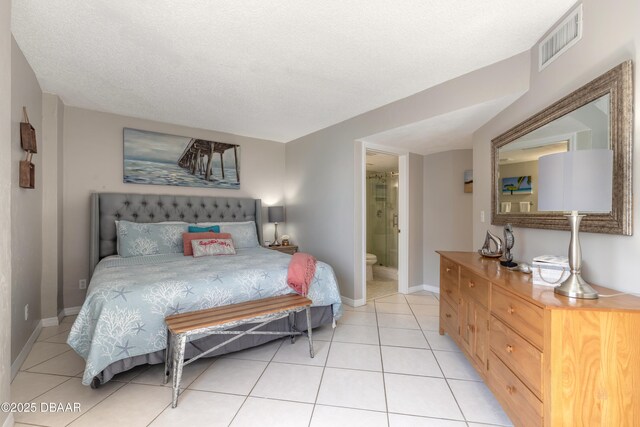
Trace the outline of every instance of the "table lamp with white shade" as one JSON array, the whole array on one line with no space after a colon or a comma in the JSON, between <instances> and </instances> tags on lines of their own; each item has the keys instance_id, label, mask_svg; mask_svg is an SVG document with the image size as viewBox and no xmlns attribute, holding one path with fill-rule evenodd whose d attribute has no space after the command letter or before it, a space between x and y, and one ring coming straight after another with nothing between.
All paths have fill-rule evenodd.
<instances>
[{"instance_id":1,"label":"table lamp with white shade","mask_svg":"<svg viewBox=\"0 0 640 427\"><path fill-rule=\"evenodd\" d=\"M571 237L568 256L569 260L570 273L569 277L554 289L555 293L573 298L598 299L598 294L581 276L581 251L579 239L579 228L581 220L586 215L578 213L610 213L612 206L612 185L613 151L608 149L594 149L563 152L540 157L538 161L538 209L542 211L570 211L571 215L566 215L571 227Z\"/></svg>"}]
</instances>

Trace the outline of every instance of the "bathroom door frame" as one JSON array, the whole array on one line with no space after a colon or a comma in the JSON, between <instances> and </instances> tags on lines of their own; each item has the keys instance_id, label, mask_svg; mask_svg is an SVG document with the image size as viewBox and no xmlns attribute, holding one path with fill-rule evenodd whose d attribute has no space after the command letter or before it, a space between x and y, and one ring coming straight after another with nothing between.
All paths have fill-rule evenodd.
<instances>
[{"instance_id":1,"label":"bathroom door frame","mask_svg":"<svg viewBox=\"0 0 640 427\"><path fill-rule=\"evenodd\" d=\"M398 238L398 292L406 295L409 291L408 278L409 220L408 182L409 170L408 151L391 147L379 145L362 141L361 147L361 177L360 181L361 191L361 216L360 220L361 224L362 247L361 262L361 281L360 285L362 298L357 305L363 305L367 303L366 268L367 212L366 187L366 151L373 151L382 154L391 155L398 158L399 175L398 180L399 189L398 196L398 229L400 230Z\"/></svg>"}]
</instances>

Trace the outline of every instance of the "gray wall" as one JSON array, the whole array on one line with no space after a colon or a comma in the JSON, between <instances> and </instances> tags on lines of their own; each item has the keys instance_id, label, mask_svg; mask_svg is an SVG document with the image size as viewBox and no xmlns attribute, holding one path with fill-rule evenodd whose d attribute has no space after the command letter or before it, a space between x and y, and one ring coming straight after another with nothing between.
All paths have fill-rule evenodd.
<instances>
[{"instance_id":1,"label":"gray wall","mask_svg":"<svg viewBox=\"0 0 640 427\"><path fill-rule=\"evenodd\" d=\"M463 184L464 170L472 169L473 157L472 149L445 152L424 156L424 251L423 264L424 284L439 287L439 257L435 250L466 251L473 251L472 232L472 194L464 192Z\"/></svg>"},{"instance_id":2,"label":"gray wall","mask_svg":"<svg viewBox=\"0 0 640 427\"><path fill-rule=\"evenodd\" d=\"M89 224L89 194L94 191L176 194L261 198L266 211L266 205L282 204L285 171L284 154L284 144L212 131L190 128L70 107L66 107L64 111L63 182L63 253L64 307L80 306L83 302L87 291L79 289L78 280L88 278ZM124 127L202 138L241 145L241 190L234 190L128 184L123 184L123 131ZM267 225L264 231L266 236L273 235L273 225ZM285 233L286 223L279 230L280 235ZM293 234L294 243L297 236Z\"/></svg>"},{"instance_id":3,"label":"gray wall","mask_svg":"<svg viewBox=\"0 0 640 427\"><path fill-rule=\"evenodd\" d=\"M490 140L625 60L634 60L636 90L634 110L636 115L634 127L635 144L633 157L634 171L634 193L635 207L633 218L636 228L634 236L618 236L590 233L581 233L583 264L583 276L593 282L625 291L640 292L640 285L636 278L635 266L640 258L640 234L637 229L640 222L640 210L638 206L640 183L640 145L637 138L640 130L640 98L637 94L637 86L640 82L640 65L638 61L638 51L640 44L640 26L637 21L640 16L640 2L636 0L618 0L614 2L605 2L597 0L583 0L584 35L581 40L541 72L537 68L538 58L535 46L531 53L531 90L477 132L473 137L475 186L473 198L474 202L474 247L481 245L485 232L489 228L499 231L496 227L491 227L488 221L482 224L479 219L480 211L484 210L488 219L490 215ZM542 254L554 254L563 255L567 253L569 237L569 232L516 228L514 254L516 259L531 260L534 256Z\"/></svg>"},{"instance_id":4,"label":"gray wall","mask_svg":"<svg viewBox=\"0 0 640 427\"><path fill-rule=\"evenodd\" d=\"M42 317L47 318L55 317L63 307L62 294L62 189L63 182L62 177L63 164L62 159L62 134L64 111L64 106L58 96L45 93L43 97L42 131L42 148L39 153L41 159L44 184L42 198L42 284L41 295Z\"/></svg>"},{"instance_id":5,"label":"gray wall","mask_svg":"<svg viewBox=\"0 0 640 427\"><path fill-rule=\"evenodd\" d=\"M39 149L44 149L42 135L42 92L34 73L15 41L12 38L11 83L11 153L12 195L11 211L12 217L11 227L12 239L11 251L12 261L12 317L11 360L14 361L35 329L40 319L42 248L42 204L43 184L42 153L33 155L33 162L36 166L36 178L35 189L23 189L18 186L19 161L25 159L25 153L20 146L20 124L23 115L22 107L26 105L30 121L36 132ZM29 303L29 319L25 321L23 308Z\"/></svg>"},{"instance_id":6,"label":"gray wall","mask_svg":"<svg viewBox=\"0 0 640 427\"><path fill-rule=\"evenodd\" d=\"M418 154L410 153L409 158L409 213L409 229L400 231L405 233L409 233L409 264L408 281L409 287L422 285L424 284L423 269L422 265L424 248L423 233L424 222L423 207L424 181L423 176L424 172L423 167L423 156Z\"/></svg>"},{"instance_id":7,"label":"gray wall","mask_svg":"<svg viewBox=\"0 0 640 427\"><path fill-rule=\"evenodd\" d=\"M343 296L356 300L361 299L362 267L365 252L362 246L361 209L362 143L358 141L374 134L491 100L521 93L528 88L529 54L525 53L451 80L416 94L290 142L286 144L286 159L287 169L285 194L288 212L287 227L305 249L334 266ZM410 253L420 253L422 247L414 238ZM422 256L408 267L413 276L420 267L415 267L415 262L421 263Z\"/></svg>"},{"instance_id":8,"label":"gray wall","mask_svg":"<svg viewBox=\"0 0 640 427\"><path fill-rule=\"evenodd\" d=\"M12 177L11 120L11 43L12 37L10 31L11 1L0 1L0 164L0 216L0 402L10 402L11 328L11 311L10 307L12 275L11 260L11 192ZM10 414L0 411L0 425L4 425Z\"/></svg>"}]
</instances>

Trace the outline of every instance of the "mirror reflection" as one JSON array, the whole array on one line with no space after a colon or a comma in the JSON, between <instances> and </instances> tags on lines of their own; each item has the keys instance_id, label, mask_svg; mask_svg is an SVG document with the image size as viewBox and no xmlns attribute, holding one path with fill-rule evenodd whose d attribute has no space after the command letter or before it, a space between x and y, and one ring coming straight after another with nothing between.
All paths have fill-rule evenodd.
<instances>
[{"instance_id":1,"label":"mirror reflection","mask_svg":"<svg viewBox=\"0 0 640 427\"><path fill-rule=\"evenodd\" d=\"M538 213L538 202L537 186L538 180L538 160L541 156L573 150L584 150L610 148L610 93L599 98L503 146L498 149L498 194L496 211L500 214L516 213L521 214Z\"/></svg>"}]
</instances>

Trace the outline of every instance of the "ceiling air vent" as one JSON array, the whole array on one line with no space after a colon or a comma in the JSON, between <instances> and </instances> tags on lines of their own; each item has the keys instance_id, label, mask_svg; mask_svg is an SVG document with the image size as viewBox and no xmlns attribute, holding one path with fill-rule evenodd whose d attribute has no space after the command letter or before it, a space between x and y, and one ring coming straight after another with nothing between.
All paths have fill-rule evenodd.
<instances>
[{"instance_id":1,"label":"ceiling air vent","mask_svg":"<svg viewBox=\"0 0 640 427\"><path fill-rule=\"evenodd\" d=\"M582 3L576 8L539 44L539 71L543 69L582 38Z\"/></svg>"}]
</instances>

